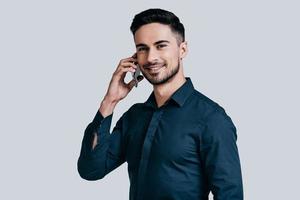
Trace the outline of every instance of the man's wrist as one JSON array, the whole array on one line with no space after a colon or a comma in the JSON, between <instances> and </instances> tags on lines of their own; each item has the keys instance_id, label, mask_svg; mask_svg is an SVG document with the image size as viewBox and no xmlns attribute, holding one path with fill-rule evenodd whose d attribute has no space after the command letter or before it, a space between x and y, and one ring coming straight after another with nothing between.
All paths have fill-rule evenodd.
<instances>
[{"instance_id":1,"label":"man's wrist","mask_svg":"<svg viewBox=\"0 0 300 200\"><path fill-rule=\"evenodd\" d=\"M117 103L116 101L112 101L106 98L104 98L101 103L99 110L99 111L104 118L112 114L115 107Z\"/></svg>"}]
</instances>

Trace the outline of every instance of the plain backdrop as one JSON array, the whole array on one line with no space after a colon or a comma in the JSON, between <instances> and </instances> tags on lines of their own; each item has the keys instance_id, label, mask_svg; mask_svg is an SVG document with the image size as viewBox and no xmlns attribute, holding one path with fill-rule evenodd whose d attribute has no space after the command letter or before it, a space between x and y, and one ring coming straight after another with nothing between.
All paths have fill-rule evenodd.
<instances>
[{"instance_id":1,"label":"plain backdrop","mask_svg":"<svg viewBox=\"0 0 300 200\"><path fill-rule=\"evenodd\" d=\"M299 101L300 34L299 25L299 2L290 0L212 1L99 1L59 0L37 1L4 0L0 2L0 83L1 99L0 108L1 132L0 149L1 156L0 167L1 199L113 199L128 200L129 186L126 163L99 181L90 182L79 178L76 166L84 130L95 114L105 93L112 74L120 59L131 56L135 50L133 38L129 28L135 14L149 8L162 8L172 11L180 18L186 29L186 38L189 48L189 54L184 60L185 75L191 77L195 88L224 107L228 115L233 119L238 131L238 146L242 165L245 199L260 200L270 199L275 200L294 199L299 196L299 149ZM152 89L151 85L145 79L115 108L111 130L118 119L133 103L146 101Z\"/></svg>"}]
</instances>

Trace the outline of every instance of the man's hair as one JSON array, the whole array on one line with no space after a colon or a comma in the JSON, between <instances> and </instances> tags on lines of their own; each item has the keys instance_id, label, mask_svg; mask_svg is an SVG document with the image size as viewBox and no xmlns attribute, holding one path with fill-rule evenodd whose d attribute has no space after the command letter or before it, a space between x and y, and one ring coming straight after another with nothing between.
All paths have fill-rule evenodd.
<instances>
[{"instance_id":1,"label":"man's hair","mask_svg":"<svg viewBox=\"0 0 300 200\"><path fill-rule=\"evenodd\" d=\"M177 39L178 44L179 44L184 41L185 41L185 30L183 25L180 21L178 17L173 13L172 12L157 8L153 8L141 12L138 14L136 14L134 18L130 27L130 29L133 34L134 35L137 30L142 26L151 23L159 23L164 24L169 26L172 32L178 36Z\"/></svg>"}]
</instances>

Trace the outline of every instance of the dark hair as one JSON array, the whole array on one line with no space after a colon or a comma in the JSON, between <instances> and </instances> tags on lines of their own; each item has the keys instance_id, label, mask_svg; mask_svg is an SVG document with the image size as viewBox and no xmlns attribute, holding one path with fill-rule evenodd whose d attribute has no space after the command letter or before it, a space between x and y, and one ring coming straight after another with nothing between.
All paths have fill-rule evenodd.
<instances>
[{"instance_id":1,"label":"dark hair","mask_svg":"<svg viewBox=\"0 0 300 200\"><path fill-rule=\"evenodd\" d=\"M138 14L136 14L134 18L130 27L130 29L133 34L134 35L137 30L142 26L150 23L154 23L156 22L167 25L170 27L172 32L180 36L177 40L178 42L179 43L185 41L185 30L183 25L180 21L178 17L173 13L172 12L157 8L153 8L141 12Z\"/></svg>"}]
</instances>

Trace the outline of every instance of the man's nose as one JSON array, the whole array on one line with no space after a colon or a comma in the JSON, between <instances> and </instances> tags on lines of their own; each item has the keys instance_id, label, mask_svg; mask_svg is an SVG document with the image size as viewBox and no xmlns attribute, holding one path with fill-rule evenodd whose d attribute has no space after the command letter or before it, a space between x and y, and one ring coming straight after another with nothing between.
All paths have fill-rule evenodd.
<instances>
[{"instance_id":1,"label":"man's nose","mask_svg":"<svg viewBox=\"0 0 300 200\"><path fill-rule=\"evenodd\" d=\"M159 57L158 53L156 49L149 49L147 59L148 63L150 63L157 62Z\"/></svg>"}]
</instances>

